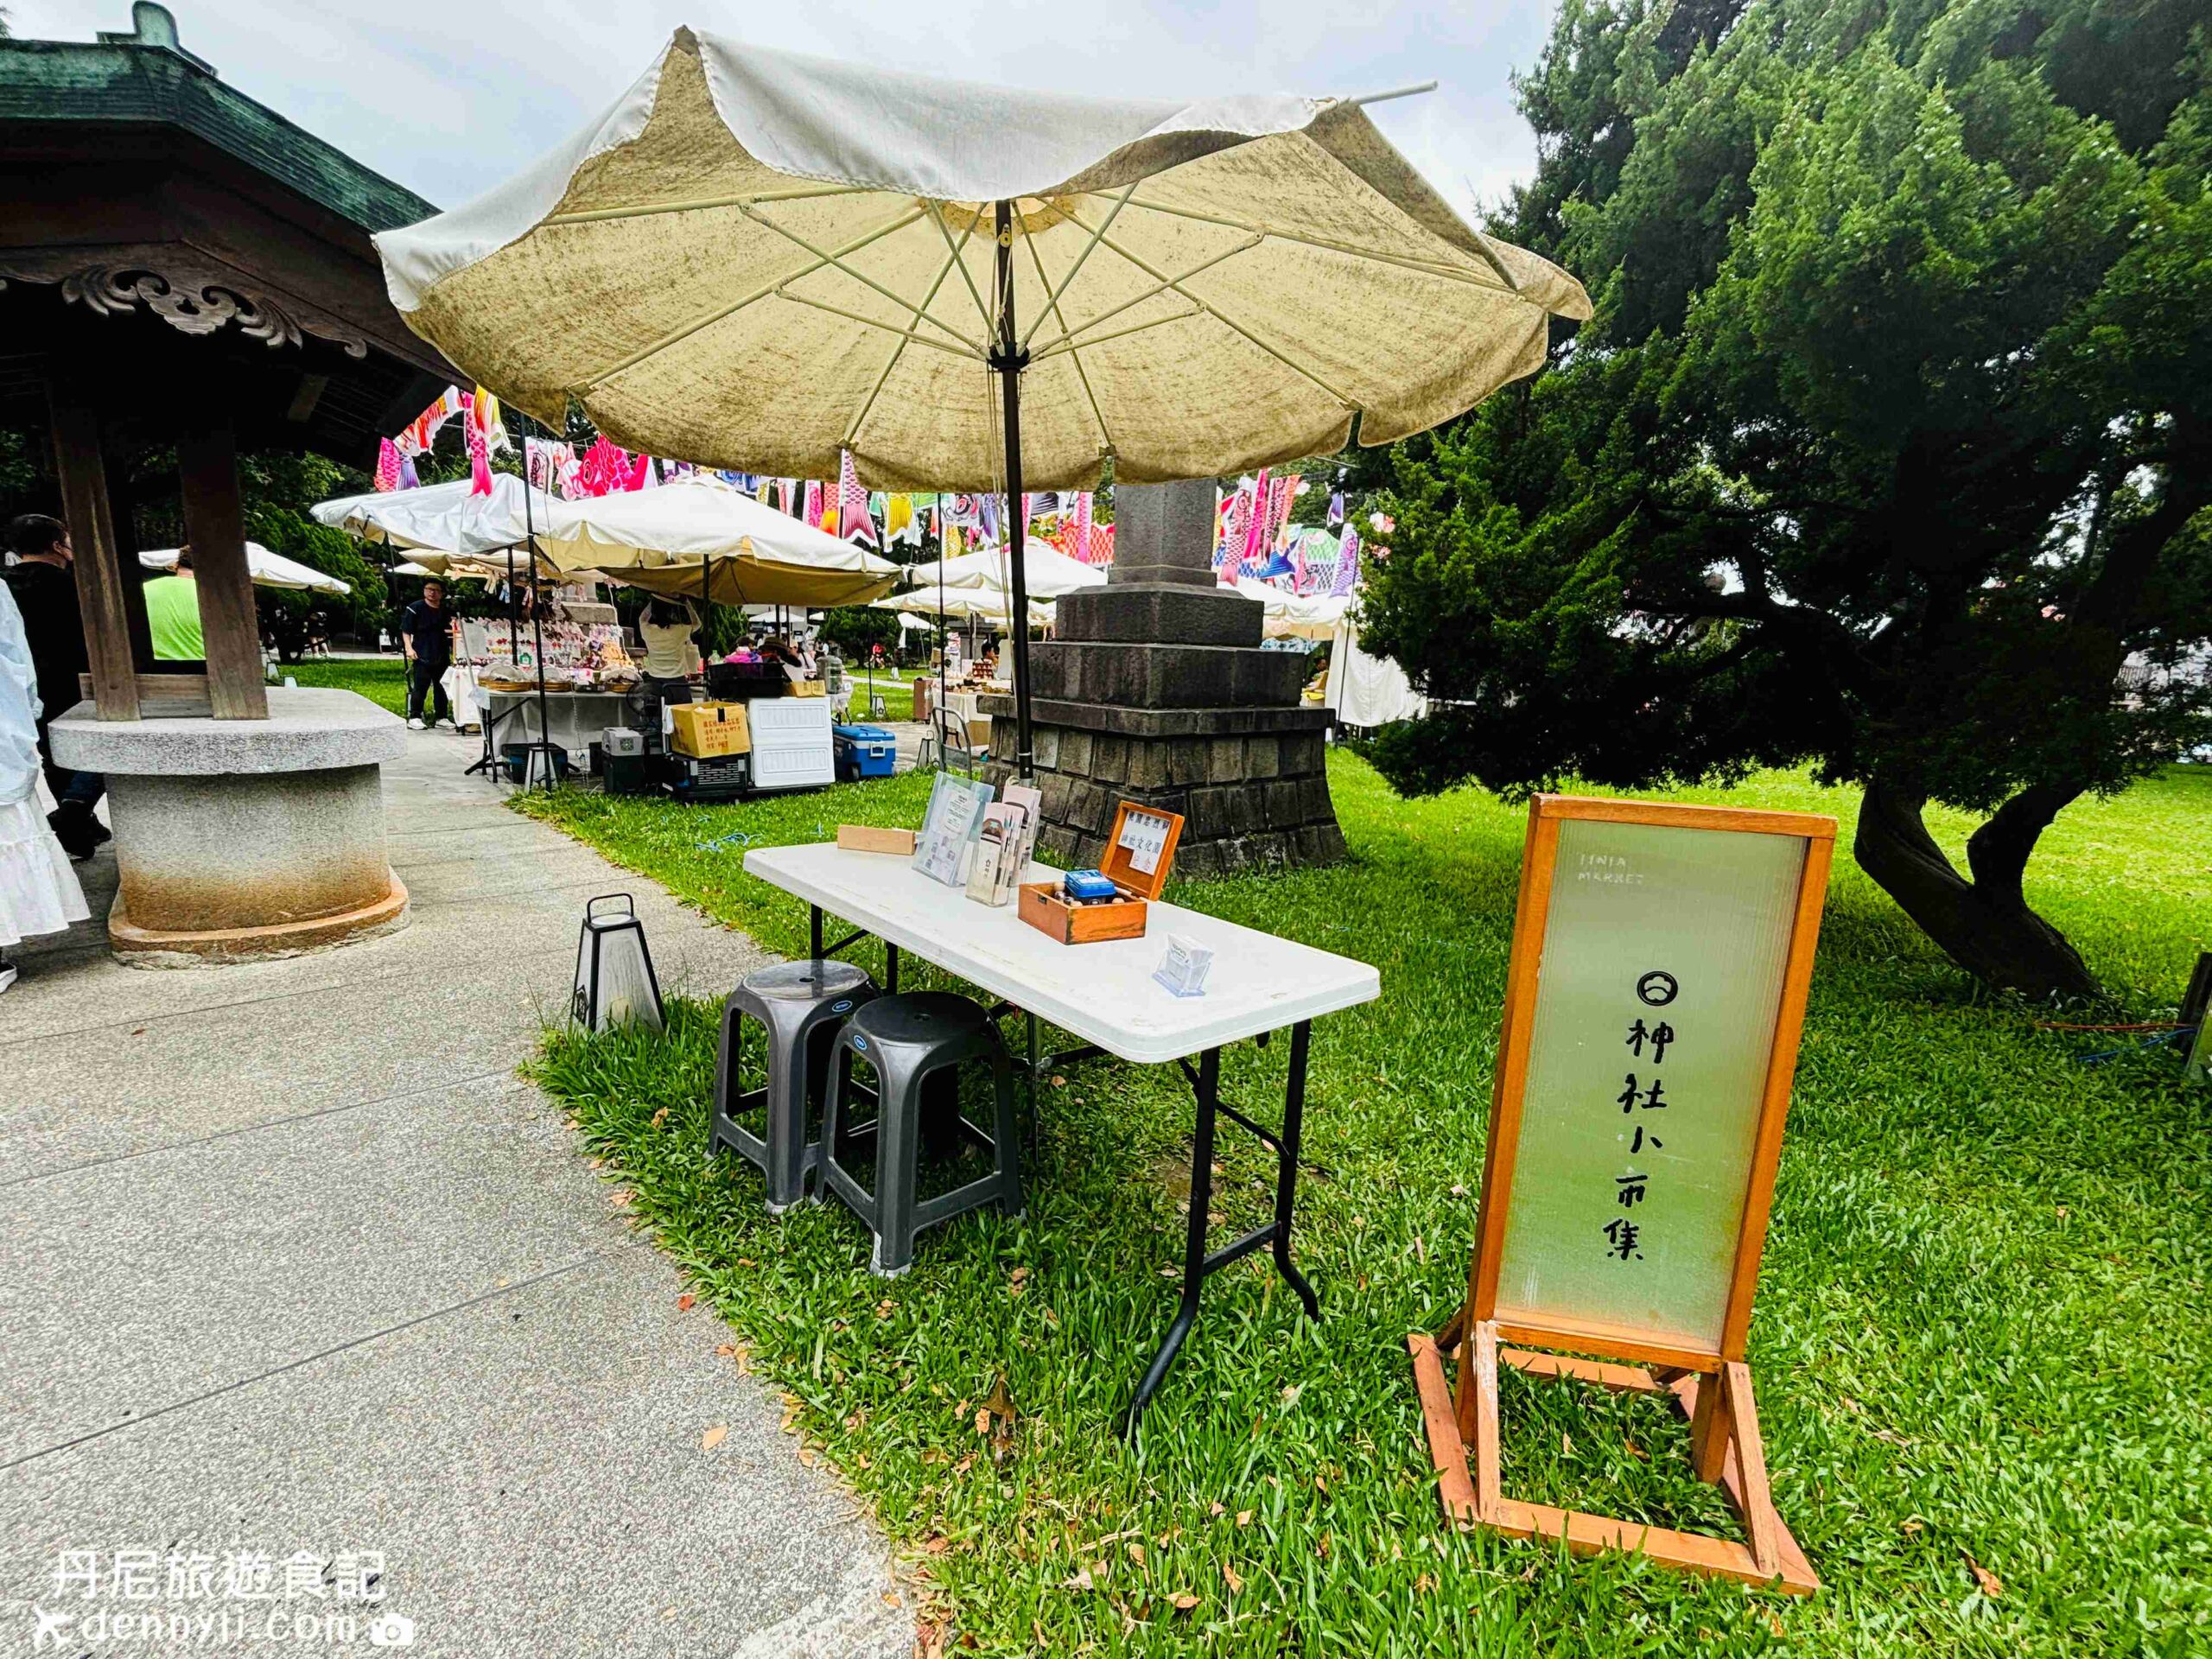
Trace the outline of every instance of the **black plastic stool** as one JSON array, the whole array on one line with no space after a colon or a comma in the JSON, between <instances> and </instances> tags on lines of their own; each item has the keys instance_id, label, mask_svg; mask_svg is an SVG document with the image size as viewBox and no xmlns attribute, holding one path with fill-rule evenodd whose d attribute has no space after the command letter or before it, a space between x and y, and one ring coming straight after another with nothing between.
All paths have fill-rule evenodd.
<instances>
[{"instance_id":1,"label":"black plastic stool","mask_svg":"<svg viewBox=\"0 0 2212 1659\"><path fill-rule=\"evenodd\" d=\"M849 963L832 959L786 962L751 973L725 1001L710 1127L709 1158L730 1146L763 1169L769 1211L780 1213L804 1198L807 1175L820 1161L821 1142L806 1138L810 1104L823 1100L833 1045L845 1018L878 996L877 988L866 971ZM767 1037L766 1088L738 1092L739 1021L746 1015L760 1023ZM764 1133L755 1134L736 1120L765 1108Z\"/></svg>"},{"instance_id":2,"label":"black plastic stool","mask_svg":"<svg viewBox=\"0 0 2212 1659\"><path fill-rule=\"evenodd\" d=\"M880 996L856 1010L836 1036L822 1134L821 1184L850 1206L874 1234L871 1270L887 1276L903 1273L912 1263L913 1237L918 1230L994 1200L1018 1216L1022 1207L1014 1117L1013 1065L1000 1033L983 1007L967 998L944 991ZM995 1098L995 1133L987 1135L962 1118L959 1128L993 1151L994 1172L946 1193L918 1203L915 1198L926 1083L931 1075L971 1059L986 1061L993 1069ZM875 1135L877 1192L870 1196L838 1161L855 1057L866 1060L877 1074Z\"/></svg>"}]
</instances>

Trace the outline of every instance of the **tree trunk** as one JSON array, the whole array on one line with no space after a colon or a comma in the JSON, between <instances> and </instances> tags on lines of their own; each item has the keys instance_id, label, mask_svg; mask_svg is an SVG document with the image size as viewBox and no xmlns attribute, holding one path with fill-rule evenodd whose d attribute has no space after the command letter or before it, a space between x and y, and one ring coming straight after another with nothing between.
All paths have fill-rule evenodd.
<instances>
[{"instance_id":1,"label":"tree trunk","mask_svg":"<svg viewBox=\"0 0 2212 1659\"><path fill-rule=\"evenodd\" d=\"M2043 830L2078 791L2053 785L2033 785L2006 802L1969 839L1968 859L1974 880L1963 878L1929 834L1923 820L1925 797L1876 779L1866 790L1853 849L1859 864L1953 960L1992 987L2040 1001L2056 997L2095 1000L2104 994L2083 961L2063 936L2027 906L2021 886L2024 868Z\"/></svg>"}]
</instances>

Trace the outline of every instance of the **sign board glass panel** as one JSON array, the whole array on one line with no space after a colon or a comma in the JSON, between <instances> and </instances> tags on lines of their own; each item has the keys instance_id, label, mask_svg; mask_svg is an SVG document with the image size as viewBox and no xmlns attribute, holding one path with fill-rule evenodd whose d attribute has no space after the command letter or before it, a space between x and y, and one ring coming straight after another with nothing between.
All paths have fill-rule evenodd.
<instances>
[{"instance_id":1,"label":"sign board glass panel","mask_svg":"<svg viewBox=\"0 0 2212 1659\"><path fill-rule=\"evenodd\" d=\"M1797 836L1573 819L1561 822L1535 993L1535 1007L1497 1293L1498 1319L1635 1338L1707 1353L1719 1351L1807 853Z\"/></svg>"}]
</instances>

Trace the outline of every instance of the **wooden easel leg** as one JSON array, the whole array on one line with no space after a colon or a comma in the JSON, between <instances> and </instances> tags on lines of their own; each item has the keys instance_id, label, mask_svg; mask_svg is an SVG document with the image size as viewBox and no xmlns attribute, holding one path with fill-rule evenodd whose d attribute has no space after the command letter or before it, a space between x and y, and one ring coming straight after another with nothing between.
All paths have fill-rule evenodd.
<instances>
[{"instance_id":1,"label":"wooden easel leg","mask_svg":"<svg viewBox=\"0 0 2212 1659\"><path fill-rule=\"evenodd\" d=\"M1719 1484L1726 1468L1729 1441L1729 1422L1726 1408L1726 1371L1700 1378L1691 1412L1691 1463L1696 1478L1709 1484Z\"/></svg>"},{"instance_id":2,"label":"wooden easel leg","mask_svg":"<svg viewBox=\"0 0 2212 1659\"><path fill-rule=\"evenodd\" d=\"M1742 1508L1755 1562L1760 1573L1770 1575L1780 1573L1779 1521L1773 1506L1748 1369L1741 1362L1731 1362L1723 1369L1729 1439L1732 1441Z\"/></svg>"},{"instance_id":3,"label":"wooden easel leg","mask_svg":"<svg viewBox=\"0 0 2212 1659\"><path fill-rule=\"evenodd\" d=\"M1493 1522L1500 1514L1502 1503L1497 1331L1494 1321L1477 1321L1471 1326L1460 1368L1461 1389L1460 1416L1463 1433L1472 1450L1472 1473L1478 1519Z\"/></svg>"}]
</instances>

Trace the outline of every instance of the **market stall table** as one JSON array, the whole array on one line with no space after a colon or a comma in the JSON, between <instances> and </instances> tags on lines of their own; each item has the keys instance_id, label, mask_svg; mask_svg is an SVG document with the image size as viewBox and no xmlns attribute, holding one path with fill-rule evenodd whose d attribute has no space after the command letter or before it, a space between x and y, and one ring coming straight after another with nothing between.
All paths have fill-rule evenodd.
<instances>
[{"instance_id":1,"label":"market stall table","mask_svg":"<svg viewBox=\"0 0 2212 1659\"><path fill-rule=\"evenodd\" d=\"M479 687L474 694L484 707L486 732L494 740L491 753L498 753L497 742L549 741L569 751L586 750L608 728L627 724L626 691L557 690L549 684L545 698L545 721L550 731L539 733L537 690L504 691Z\"/></svg>"},{"instance_id":2,"label":"market stall table","mask_svg":"<svg viewBox=\"0 0 2212 1659\"><path fill-rule=\"evenodd\" d=\"M1177 1064L1192 1086L1198 1104L1180 1306L1137 1387L1126 1422L1132 1433L1193 1323L1205 1276L1264 1246L1312 1317L1319 1305L1289 1255L1311 1023L1317 1017L1375 1000L1381 993L1375 967L1165 902L1151 905L1145 938L1068 946L1020 921L1014 909L984 906L920 874L902 859L819 843L753 850L745 855L747 872L810 903L813 955L833 954L870 933L887 944L888 989L897 990L899 951L908 951L977 986L1027 1015L1032 1113L1039 1071L1102 1052L1137 1065ZM1206 1249L1216 1115L1236 1121L1276 1152L1278 1173L1274 1219L1215 1251ZM1217 1095L1221 1049L1287 1027L1292 1033L1281 1131L1269 1132ZM1214 970L1204 995L1179 998L1152 978L1173 933L1212 950ZM1073 1034L1084 1046L1039 1060L1036 1023L1040 1017ZM823 950L824 912L859 930ZM1033 864L1027 880L1056 881L1061 873Z\"/></svg>"}]
</instances>

